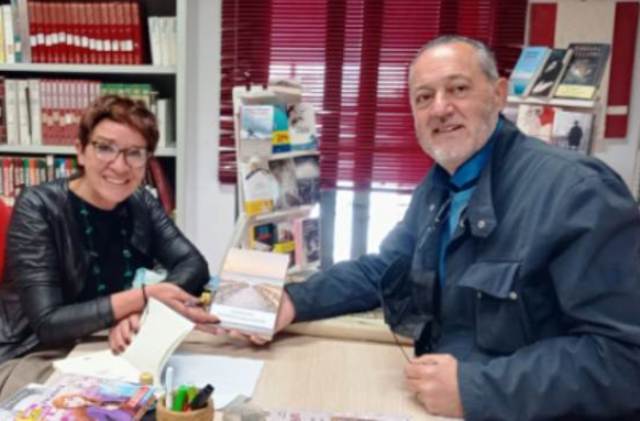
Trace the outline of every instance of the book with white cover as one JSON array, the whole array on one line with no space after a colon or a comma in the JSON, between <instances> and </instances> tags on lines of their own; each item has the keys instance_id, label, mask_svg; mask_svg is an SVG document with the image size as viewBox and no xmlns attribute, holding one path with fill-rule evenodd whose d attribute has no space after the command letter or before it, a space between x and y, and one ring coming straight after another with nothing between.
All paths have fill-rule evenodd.
<instances>
[{"instance_id":1,"label":"book with white cover","mask_svg":"<svg viewBox=\"0 0 640 421\"><path fill-rule=\"evenodd\" d=\"M558 110L555 114L553 126L552 140L554 144L560 147L585 154L589 154L591 147L592 128L594 115L592 113L572 111Z\"/></svg>"},{"instance_id":2,"label":"book with white cover","mask_svg":"<svg viewBox=\"0 0 640 421\"><path fill-rule=\"evenodd\" d=\"M248 333L269 337L273 336L275 324L289 261L289 255L245 249L231 248L226 256L220 276L220 284L214 295L210 312L220 318L220 323L223 328L235 329Z\"/></svg>"},{"instance_id":3,"label":"book with white cover","mask_svg":"<svg viewBox=\"0 0 640 421\"><path fill-rule=\"evenodd\" d=\"M76 357L70 357L54 362L54 367L61 372L114 379L134 382L138 382L141 373L148 372L153 375L154 384L159 385L162 369L176 348L193 328L195 324L156 299L151 298L143 315L139 331L125 351L117 357L109 350L90 353Z\"/></svg>"},{"instance_id":4,"label":"book with white cover","mask_svg":"<svg viewBox=\"0 0 640 421\"><path fill-rule=\"evenodd\" d=\"M538 105L520 104L517 119L517 127L526 134L530 136L536 137L548 143L551 143L554 118L556 111L554 107L543 105Z\"/></svg>"},{"instance_id":5,"label":"book with white cover","mask_svg":"<svg viewBox=\"0 0 640 421\"><path fill-rule=\"evenodd\" d=\"M240 160L247 162L251 157L268 158L271 156L272 148L272 140L274 124L274 107L271 105L243 105L240 110L240 129L239 148Z\"/></svg>"}]
</instances>

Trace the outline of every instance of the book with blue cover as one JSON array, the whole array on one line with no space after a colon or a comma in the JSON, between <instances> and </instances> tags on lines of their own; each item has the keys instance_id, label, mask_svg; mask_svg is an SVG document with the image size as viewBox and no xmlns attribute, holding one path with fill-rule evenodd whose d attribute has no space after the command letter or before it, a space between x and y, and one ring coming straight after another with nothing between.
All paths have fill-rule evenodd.
<instances>
[{"instance_id":1,"label":"book with blue cover","mask_svg":"<svg viewBox=\"0 0 640 421\"><path fill-rule=\"evenodd\" d=\"M551 50L547 47L536 46L534 47L524 47L509 79L509 95L522 97L527 95L530 88L533 82L537 77L544 65Z\"/></svg>"}]
</instances>

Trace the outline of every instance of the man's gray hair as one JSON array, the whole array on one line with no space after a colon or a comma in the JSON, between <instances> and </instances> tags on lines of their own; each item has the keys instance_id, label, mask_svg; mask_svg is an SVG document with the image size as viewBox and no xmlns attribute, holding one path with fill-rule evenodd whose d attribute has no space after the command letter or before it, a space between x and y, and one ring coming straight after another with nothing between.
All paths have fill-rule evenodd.
<instances>
[{"instance_id":1,"label":"man's gray hair","mask_svg":"<svg viewBox=\"0 0 640 421\"><path fill-rule=\"evenodd\" d=\"M476 52L479 64L483 72L490 81L496 81L499 77L496 60L494 54L488 46L482 42L471 38L459 35L443 35L428 42L421 47L414 57L409 68L409 74L410 74L416 62L424 52L438 46L455 43L462 43L472 46Z\"/></svg>"}]
</instances>

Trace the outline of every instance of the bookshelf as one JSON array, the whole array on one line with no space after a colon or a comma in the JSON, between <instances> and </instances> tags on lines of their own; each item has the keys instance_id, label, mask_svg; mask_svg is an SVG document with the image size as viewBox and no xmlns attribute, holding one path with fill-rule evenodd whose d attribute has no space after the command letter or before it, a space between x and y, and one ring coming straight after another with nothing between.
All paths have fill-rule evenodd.
<instances>
[{"instance_id":1,"label":"bookshelf","mask_svg":"<svg viewBox=\"0 0 640 421\"><path fill-rule=\"evenodd\" d=\"M158 98L168 99L173 103L168 115L171 136L166 139L166 143L161 143L155 154L158 158L174 190L176 206L175 219L178 226L184 228L185 180L185 137L186 64L187 0L136 0L140 10L141 50L143 59L141 64L66 63L30 62L0 63L0 76L5 79L76 80L85 80L113 84L150 84ZM148 16L175 17L175 64L152 65L151 45L153 41L149 39L147 20ZM40 144L0 144L0 156L31 157L43 156L68 157L75 155L75 147L68 145L63 146ZM89 1L76 0L74 4L93 4ZM32 0L23 0L27 4Z\"/></svg>"}]
</instances>

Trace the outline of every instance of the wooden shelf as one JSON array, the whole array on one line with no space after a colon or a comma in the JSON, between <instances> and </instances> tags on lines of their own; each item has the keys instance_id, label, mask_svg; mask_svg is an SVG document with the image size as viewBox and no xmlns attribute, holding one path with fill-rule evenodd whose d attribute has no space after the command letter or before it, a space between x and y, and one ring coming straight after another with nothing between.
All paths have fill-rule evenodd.
<instances>
[{"instance_id":1,"label":"wooden shelf","mask_svg":"<svg viewBox=\"0 0 640 421\"><path fill-rule=\"evenodd\" d=\"M586 100L574 99L560 98L542 99L530 97L523 97L509 96L506 101L511 104L520 104L543 105L577 108L583 108L594 109L597 104L597 100Z\"/></svg>"},{"instance_id":2,"label":"wooden shelf","mask_svg":"<svg viewBox=\"0 0 640 421\"><path fill-rule=\"evenodd\" d=\"M0 72L23 72L44 73L48 74L55 73L82 74L123 74L146 75L176 75L176 66L131 65L107 65L85 64L65 64L43 63L18 63L16 64L0 64Z\"/></svg>"}]
</instances>

